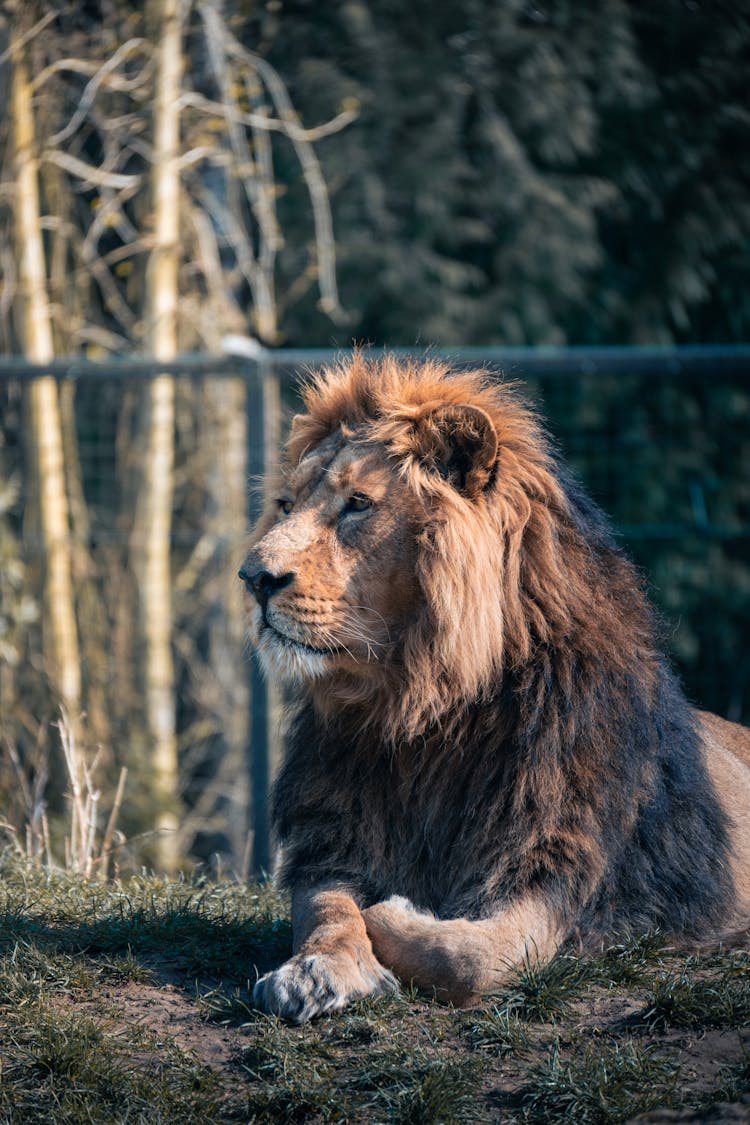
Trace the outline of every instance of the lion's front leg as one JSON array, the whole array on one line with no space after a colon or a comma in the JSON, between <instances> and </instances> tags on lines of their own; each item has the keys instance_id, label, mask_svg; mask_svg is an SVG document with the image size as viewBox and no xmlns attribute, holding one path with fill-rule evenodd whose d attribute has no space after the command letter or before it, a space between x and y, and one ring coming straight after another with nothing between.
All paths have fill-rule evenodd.
<instances>
[{"instance_id":1,"label":"lion's front leg","mask_svg":"<svg viewBox=\"0 0 750 1125\"><path fill-rule=\"evenodd\" d=\"M412 981L420 988L433 991L440 998L464 1007L474 1004L503 983L526 955L545 960L554 956L564 936L563 924L540 899L529 896L507 906L491 918L475 921L462 918L443 920L416 908L405 898L395 896L362 911L366 927L377 958L404 981Z\"/></svg>"},{"instance_id":2,"label":"lion's front leg","mask_svg":"<svg viewBox=\"0 0 750 1125\"><path fill-rule=\"evenodd\" d=\"M257 980L253 994L254 1002L265 1010L297 1023L301 1023L326 1011L340 1009L351 1001L368 995L396 991L398 986L391 972L380 964L374 955L361 912L350 894L341 889L320 888L294 892L292 913L294 956L278 969Z\"/></svg>"}]
</instances>

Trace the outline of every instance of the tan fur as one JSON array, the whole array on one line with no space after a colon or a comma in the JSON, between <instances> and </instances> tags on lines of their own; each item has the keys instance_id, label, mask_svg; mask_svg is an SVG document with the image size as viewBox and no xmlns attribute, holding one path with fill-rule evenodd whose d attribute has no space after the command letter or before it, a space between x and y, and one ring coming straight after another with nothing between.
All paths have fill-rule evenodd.
<instances>
[{"instance_id":1,"label":"tan fur","mask_svg":"<svg viewBox=\"0 0 750 1125\"><path fill-rule=\"evenodd\" d=\"M437 998L464 1007L473 1006L501 985L521 961L547 960L553 956L564 936L559 920L540 896L528 896L497 916L479 922L462 919L440 920L428 912L416 910L408 900L396 897L364 909L363 917L378 958L401 978L435 994Z\"/></svg>"},{"instance_id":2,"label":"tan fur","mask_svg":"<svg viewBox=\"0 0 750 1125\"><path fill-rule=\"evenodd\" d=\"M375 958L362 915L351 896L342 890L323 886L312 890L296 892L293 899L294 956L278 970L261 978L254 988L255 1003L300 1023L327 1010L337 1010L352 1001L367 995L376 995L397 990L397 980Z\"/></svg>"},{"instance_id":3,"label":"tan fur","mask_svg":"<svg viewBox=\"0 0 750 1125\"><path fill-rule=\"evenodd\" d=\"M606 571L596 571L592 547L581 535L536 419L511 389L476 372L450 372L439 362L369 362L359 356L312 379L304 394L308 413L295 418L279 497L255 531L242 574L248 584L269 573L277 584L272 594L250 600L249 628L267 672L299 687L319 720L351 738L351 759L329 775L323 768L327 739L310 746L295 800L309 822L325 807L329 822L340 818L342 840L354 835L373 866L360 872L365 882L421 887L441 882L438 875L402 869L414 840L430 841L463 804L470 777L461 749L473 733L473 717L507 677L516 676L528 710L543 710L549 680L564 699L575 699L580 683L619 685L636 675L641 698L657 701L664 675L648 609L633 569L616 550L606 551ZM350 883L336 874L350 862L345 847L322 879L288 873L294 890L294 957L256 984L255 1000L269 1010L299 1021L363 995L395 988L392 972L458 1004L471 1004L497 986L524 956L549 958L576 928L578 911L594 899L611 862L600 828L618 782L610 719L591 728L579 747L575 712L562 708L550 715L540 736L551 749L516 776L506 816L512 824L537 807L514 857L501 851L495 867L482 871L484 896L500 904L484 914L474 902L441 890L442 917L417 908L400 893L367 905L357 877ZM750 732L708 714L698 715L704 764L728 821L734 899L728 927L750 916ZM619 829L627 840L659 783L657 764L646 759L620 812ZM530 886L552 880L558 870L574 872L570 905ZM318 838L293 822L287 831L300 834L299 855ZM507 889L510 859L518 873L518 894ZM562 810L562 795L580 794L579 808ZM458 853L465 872L477 867L477 855ZM385 779L379 789L372 780L378 769ZM576 745L573 756L554 748Z\"/></svg>"},{"instance_id":4,"label":"tan fur","mask_svg":"<svg viewBox=\"0 0 750 1125\"><path fill-rule=\"evenodd\" d=\"M708 771L721 803L731 822L732 847L731 858L733 879L737 896L734 924L742 926L750 916L750 730L707 712L699 712L698 716L702 727L704 756Z\"/></svg>"}]
</instances>

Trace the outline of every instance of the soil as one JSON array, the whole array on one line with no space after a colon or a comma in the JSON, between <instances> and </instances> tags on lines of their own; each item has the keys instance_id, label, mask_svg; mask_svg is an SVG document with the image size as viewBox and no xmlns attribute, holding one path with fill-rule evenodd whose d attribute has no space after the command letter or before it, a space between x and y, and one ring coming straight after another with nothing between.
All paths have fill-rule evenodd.
<instances>
[{"instance_id":1,"label":"soil","mask_svg":"<svg viewBox=\"0 0 750 1125\"><path fill-rule=\"evenodd\" d=\"M243 1074L242 1053L252 1044L255 1032L251 1016L246 1025L229 1026L207 1019L196 999L217 985L216 981L189 981L166 961L150 966L158 983L117 982L107 986L92 1000L75 1003L75 1012L106 1020L110 1030L125 1035L140 1027L149 1031L158 1043L175 1046L219 1074L221 1083L234 1087ZM644 996L592 987L585 999L574 1002L572 1015L561 1024L537 1024L532 1027L528 1049L520 1056L494 1057L481 1084L484 1107L478 1110L478 1119L503 1121L527 1079L529 1067L546 1059L551 1042L557 1037L564 1052L576 1053L583 1044L592 1049L600 1039L603 1045L632 1031L640 1036L636 1018L644 1009ZM750 1053L750 1030L706 1030L697 1031L669 1030L647 1036L647 1041L666 1053L678 1055L683 1066L683 1092L714 1089L720 1082L719 1071L728 1065L738 1063ZM459 1028L445 1029L437 1041L426 1014L436 1009L417 999L402 1016L397 1031L401 1039L406 1035L405 1047L439 1049L441 1058L467 1059L470 1047ZM750 1095L741 1102L714 1106L701 1112L658 1110L632 1120L640 1125L665 1125L669 1122L708 1125L750 1121ZM333 1045L337 1037L336 1019L343 1025L344 1016L335 1016L289 1031L290 1041L321 1040ZM332 1049L345 1083L347 1064L360 1052L367 1052L367 1043ZM58 1004L74 1007L72 1002L59 999Z\"/></svg>"}]
</instances>

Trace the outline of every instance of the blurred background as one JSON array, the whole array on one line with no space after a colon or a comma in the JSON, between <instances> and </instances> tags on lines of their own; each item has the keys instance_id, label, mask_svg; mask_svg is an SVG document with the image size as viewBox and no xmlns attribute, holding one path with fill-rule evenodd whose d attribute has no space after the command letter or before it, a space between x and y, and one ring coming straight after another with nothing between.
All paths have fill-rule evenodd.
<instances>
[{"instance_id":1,"label":"blurred background","mask_svg":"<svg viewBox=\"0 0 750 1125\"><path fill-rule=\"evenodd\" d=\"M0 830L10 846L40 859L103 875L143 864L169 873L199 863L246 876L270 864L264 794L277 757L281 700L261 684L245 646L238 567L246 528L263 497L253 482L274 462L299 371L359 342L420 352L428 347L524 381L568 459L613 520L665 617L665 635L691 700L727 716L750 722L750 278L750 3L694 0L377 2L154 0L150 3L6 0L0 13L0 502Z\"/></svg>"}]
</instances>

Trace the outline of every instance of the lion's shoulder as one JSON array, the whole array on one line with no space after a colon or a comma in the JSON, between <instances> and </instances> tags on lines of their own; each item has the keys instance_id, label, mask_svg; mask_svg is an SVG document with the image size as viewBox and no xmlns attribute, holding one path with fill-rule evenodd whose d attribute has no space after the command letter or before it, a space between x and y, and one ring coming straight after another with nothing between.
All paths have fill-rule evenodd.
<instances>
[{"instance_id":1,"label":"lion's shoulder","mask_svg":"<svg viewBox=\"0 0 750 1125\"><path fill-rule=\"evenodd\" d=\"M731 754L750 769L750 728L741 725L727 720L713 713L698 710L696 714L703 739L709 749L713 746L719 746Z\"/></svg>"},{"instance_id":2,"label":"lion's shoulder","mask_svg":"<svg viewBox=\"0 0 750 1125\"><path fill-rule=\"evenodd\" d=\"M723 810L729 821L731 841L730 862L736 897L736 916L744 922L750 914L750 729L728 721L712 713L697 711L696 716L706 770Z\"/></svg>"}]
</instances>

